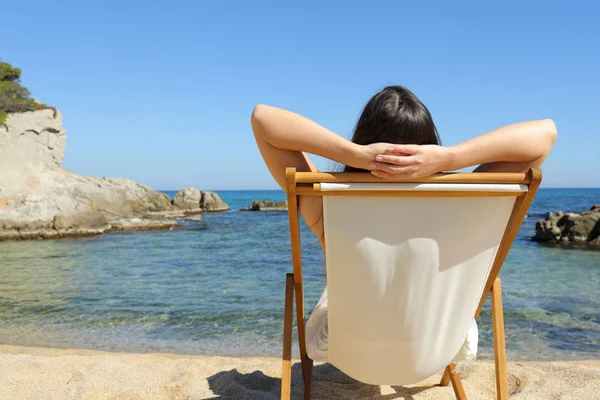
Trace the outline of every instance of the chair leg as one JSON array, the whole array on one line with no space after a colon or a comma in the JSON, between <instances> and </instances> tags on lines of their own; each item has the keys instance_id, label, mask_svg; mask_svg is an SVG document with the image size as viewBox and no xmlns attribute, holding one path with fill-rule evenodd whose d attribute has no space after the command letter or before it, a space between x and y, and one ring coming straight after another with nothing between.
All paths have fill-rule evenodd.
<instances>
[{"instance_id":1,"label":"chair leg","mask_svg":"<svg viewBox=\"0 0 600 400\"><path fill-rule=\"evenodd\" d=\"M452 366L455 364L449 364L444 370L444 372L440 381L439 386L448 386L450 382L450 372L451 374L450 366Z\"/></svg>"},{"instance_id":2,"label":"chair leg","mask_svg":"<svg viewBox=\"0 0 600 400\"><path fill-rule=\"evenodd\" d=\"M303 315L304 314L303 307L303 297L296 286L295 298L296 302L296 314L297 334L299 345L300 358L301 360L303 381L306 382L307 380L307 366L310 360L307 355L306 342L305 323Z\"/></svg>"},{"instance_id":3,"label":"chair leg","mask_svg":"<svg viewBox=\"0 0 600 400\"><path fill-rule=\"evenodd\" d=\"M293 274L286 274L286 281L284 315L283 351L282 362L281 399L284 400L289 400L291 396L291 365L292 343L293 313L293 303L294 285Z\"/></svg>"},{"instance_id":4,"label":"chair leg","mask_svg":"<svg viewBox=\"0 0 600 400\"><path fill-rule=\"evenodd\" d=\"M507 368L503 311L500 278L496 278L491 291L492 325L494 341L494 350L496 381L496 394L498 400L509 400L508 388Z\"/></svg>"},{"instance_id":5,"label":"chair leg","mask_svg":"<svg viewBox=\"0 0 600 400\"><path fill-rule=\"evenodd\" d=\"M304 400L311 400L312 388L313 366L313 362L314 361L307 357L305 372L306 373L304 383Z\"/></svg>"},{"instance_id":6,"label":"chair leg","mask_svg":"<svg viewBox=\"0 0 600 400\"><path fill-rule=\"evenodd\" d=\"M450 364L446 369L445 374L447 373L452 384L453 389L457 400L467 400L461 380L460 376L455 370L455 364Z\"/></svg>"}]
</instances>

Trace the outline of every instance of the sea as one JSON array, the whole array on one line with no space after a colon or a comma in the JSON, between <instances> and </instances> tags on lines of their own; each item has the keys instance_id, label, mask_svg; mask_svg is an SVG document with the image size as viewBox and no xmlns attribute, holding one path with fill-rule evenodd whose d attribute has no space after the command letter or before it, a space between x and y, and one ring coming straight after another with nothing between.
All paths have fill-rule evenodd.
<instances>
[{"instance_id":1,"label":"sea","mask_svg":"<svg viewBox=\"0 0 600 400\"><path fill-rule=\"evenodd\" d=\"M42 241L0 242L0 343L12 345L94 349L114 351L243 356L281 356L284 288L285 274L291 271L289 231L286 212L241 212L256 199L284 200L282 191L217 191L232 211L203 215L203 222L181 220L181 228L165 231L112 233L91 238ZM548 211L583 211L600 202L600 189L540 189L500 274L502 279L508 358L514 360L557 360L600 359L600 251L544 245L531 241L537 220L545 217ZM302 230L304 273L307 312L312 309L325 285L323 256L318 242L304 224ZM479 320L479 359L493 357L490 309L487 303ZM164 191L171 196L176 192Z\"/></svg>"}]
</instances>

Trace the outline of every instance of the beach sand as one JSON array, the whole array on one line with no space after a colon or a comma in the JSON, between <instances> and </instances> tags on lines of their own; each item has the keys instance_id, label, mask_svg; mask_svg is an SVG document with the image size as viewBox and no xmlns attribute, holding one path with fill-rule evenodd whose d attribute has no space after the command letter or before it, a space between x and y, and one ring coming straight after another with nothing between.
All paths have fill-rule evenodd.
<instances>
[{"instance_id":1,"label":"beach sand","mask_svg":"<svg viewBox=\"0 0 600 400\"><path fill-rule=\"evenodd\" d=\"M279 399L281 361L276 358L241 358L155 354L116 353L85 350L40 348L0 345L0 400L23 399L140 399ZM509 383L511 399L600 399L600 361L577 361L573 362L513 362L509 364ZM418 388L380 387L361 384L349 378L328 364L315 366L313 399L407 399L414 400L437 399L455 399L451 387ZM466 393L470 400L495 398L494 365L487 360L459 364ZM295 363L293 369L293 398L302 398L302 380L299 364ZM439 375L427 380L433 383L439 379Z\"/></svg>"}]
</instances>

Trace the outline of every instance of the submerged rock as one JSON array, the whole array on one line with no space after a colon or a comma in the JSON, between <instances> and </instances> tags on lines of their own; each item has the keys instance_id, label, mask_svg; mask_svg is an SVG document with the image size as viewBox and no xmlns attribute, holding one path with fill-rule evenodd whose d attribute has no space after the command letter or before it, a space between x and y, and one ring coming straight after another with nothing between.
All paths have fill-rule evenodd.
<instances>
[{"instance_id":1,"label":"submerged rock","mask_svg":"<svg viewBox=\"0 0 600 400\"><path fill-rule=\"evenodd\" d=\"M539 220L536 224L536 232L533 241L563 244L577 244L600 248L600 204L595 204L590 210L580 213L549 212L545 220Z\"/></svg>"},{"instance_id":2,"label":"submerged rock","mask_svg":"<svg viewBox=\"0 0 600 400\"><path fill-rule=\"evenodd\" d=\"M201 222L203 219L202 215L198 214L194 214L196 215L190 215L183 217L183 219L193 221Z\"/></svg>"},{"instance_id":3,"label":"submerged rock","mask_svg":"<svg viewBox=\"0 0 600 400\"><path fill-rule=\"evenodd\" d=\"M287 211L288 209L287 200L281 201L276 203L272 201L266 200L254 200L252 204L249 207L240 209L240 211Z\"/></svg>"},{"instance_id":4,"label":"submerged rock","mask_svg":"<svg viewBox=\"0 0 600 400\"><path fill-rule=\"evenodd\" d=\"M155 219L157 220L161 219L178 218L182 218L186 216L187 212L182 210L176 210L172 211L158 211L150 212L145 214L144 217L151 219Z\"/></svg>"},{"instance_id":5,"label":"submerged rock","mask_svg":"<svg viewBox=\"0 0 600 400\"><path fill-rule=\"evenodd\" d=\"M175 227L179 225L176 221L172 221L167 219L158 219L136 218L132 218L128 219L122 219L114 221L111 224L113 230L122 231L136 231L159 230L169 229Z\"/></svg>"}]
</instances>

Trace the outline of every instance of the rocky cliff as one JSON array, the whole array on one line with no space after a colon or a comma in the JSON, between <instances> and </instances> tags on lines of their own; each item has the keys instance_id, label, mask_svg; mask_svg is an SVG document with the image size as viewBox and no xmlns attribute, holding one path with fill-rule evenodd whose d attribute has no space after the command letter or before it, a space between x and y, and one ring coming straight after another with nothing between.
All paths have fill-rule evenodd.
<instances>
[{"instance_id":1,"label":"rocky cliff","mask_svg":"<svg viewBox=\"0 0 600 400\"><path fill-rule=\"evenodd\" d=\"M0 239L24 239L47 238L98 234L112 230L134 229L161 229L170 228L178 224L167 218L181 218L204 211L212 211L209 206L203 211L201 201L204 196L211 197L211 192L203 192L194 209L174 204L167 195L153 190L149 187L126 179L91 178L73 173L62 168L67 135L62 126L62 114L52 109L8 115L5 126L0 127ZM220 211L228 208L224 202L215 209Z\"/></svg>"},{"instance_id":2,"label":"rocky cliff","mask_svg":"<svg viewBox=\"0 0 600 400\"><path fill-rule=\"evenodd\" d=\"M66 133L62 126L63 117L61 113L50 109L40 111L14 114L10 114L6 121L4 126L0 127L0 134L4 133L4 137L0 136L0 166L10 165L11 169L21 169L25 167L59 167L64 159L64 151L66 143Z\"/></svg>"}]
</instances>

